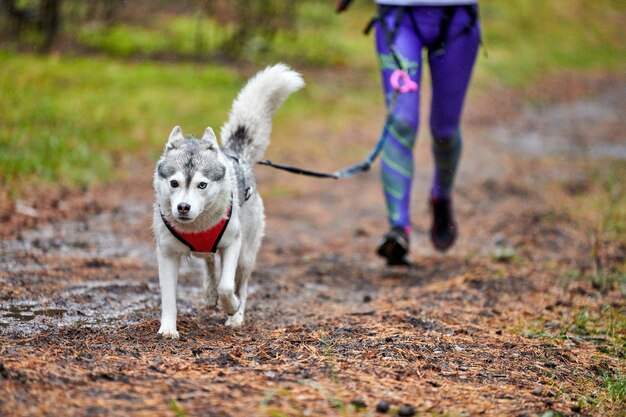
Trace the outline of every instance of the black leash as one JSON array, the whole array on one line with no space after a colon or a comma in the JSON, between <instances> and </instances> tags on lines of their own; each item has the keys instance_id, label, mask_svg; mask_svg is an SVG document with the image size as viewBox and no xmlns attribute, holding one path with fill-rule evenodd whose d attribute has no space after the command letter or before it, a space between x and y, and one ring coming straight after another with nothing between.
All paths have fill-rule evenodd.
<instances>
[{"instance_id":1,"label":"black leash","mask_svg":"<svg viewBox=\"0 0 626 417\"><path fill-rule=\"evenodd\" d=\"M393 117L392 113L397 101L400 92L397 88L394 92L390 101L389 111L388 111L385 124L381 135L376 144L374 149L365 160L331 173L320 172L287 165L276 164L268 160L260 160L257 164L266 166L296 174L319 178L340 179L349 178L358 174L369 170L382 149L386 138L386 133Z\"/></svg>"},{"instance_id":2,"label":"black leash","mask_svg":"<svg viewBox=\"0 0 626 417\"><path fill-rule=\"evenodd\" d=\"M269 166L273 168L283 170L291 173L309 176L320 178L329 178L338 179L334 173L326 173L314 171L287 165L275 164L269 160L261 160L256 164L262 165Z\"/></svg>"}]
</instances>

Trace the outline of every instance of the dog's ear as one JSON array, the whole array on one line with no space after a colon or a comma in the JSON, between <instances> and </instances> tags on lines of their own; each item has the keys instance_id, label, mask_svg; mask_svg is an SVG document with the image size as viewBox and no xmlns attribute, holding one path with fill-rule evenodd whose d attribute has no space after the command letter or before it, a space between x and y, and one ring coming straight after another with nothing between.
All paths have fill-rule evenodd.
<instances>
[{"instance_id":1,"label":"dog's ear","mask_svg":"<svg viewBox=\"0 0 626 417\"><path fill-rule=\"evenodd\" d=\"M204 140L208 141L211 149L216 149L218 146L218 144L216 136L212 128L211 127L207 127L202 137L202 140Z\"/></svg>"},{"instance_id":2,"label":"dog's ear","mask_svg":"<svg viewBox=\"0 0 626 417\"><path fill-rule=\"evenodd\" d=\"M184 138L181 127L180 126L176 126L171 132L166 145L166 150L177 149L175 148L181 147L180 146L184 140Z\"/></svg>"}]
</instances>

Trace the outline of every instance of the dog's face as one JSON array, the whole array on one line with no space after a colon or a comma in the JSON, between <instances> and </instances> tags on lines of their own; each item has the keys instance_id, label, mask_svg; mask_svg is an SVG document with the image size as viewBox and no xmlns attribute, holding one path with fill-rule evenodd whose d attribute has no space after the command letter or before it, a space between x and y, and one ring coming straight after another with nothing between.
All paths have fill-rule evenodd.
<instances>
[{"instance_id":1,"label":"dog's face","mask_svg":"<svg viewBox=\"0 0 626 417\"><path fill-rule=\"evenodd\" d=\"M224 188L226 167L219 161L217 140L212 129L207 127L202 139L190 138L184 138L181 128L177 126L173 129L161 158L157 164L154 183L157 201L165 215L169 209L174 218L181 223L191 223L207 208L217 201L219 193Z\"/></svg>"}]
</instances>

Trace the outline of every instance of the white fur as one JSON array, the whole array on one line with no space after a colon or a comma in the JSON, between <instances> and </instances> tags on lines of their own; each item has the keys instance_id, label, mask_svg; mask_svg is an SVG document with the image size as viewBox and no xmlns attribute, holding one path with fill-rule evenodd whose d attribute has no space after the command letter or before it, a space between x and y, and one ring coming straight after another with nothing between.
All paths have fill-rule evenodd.
<instances>
[{"instance_id":1,"label":"white fur","mask_svg":"<svg viewBox=\"0 0 626 417\"><path fill-rule=\"evenodd\" d=\"M250 164L254 164L262 159L270 141L272 115L283 103L290 94L298 90L304 86L304 82L301 76L283 64L276 64L261 71L252 78L241 91L233 104L229 119L221 130L221 137L226 140L224 146L229 147L229 138L239 126L245 126L250 134L254 139L254 143L244 151L243 156Z\"/></svg>"},{"instance_id":2,"label":"white fur","mask_svg":"<svg viewBox=\"0 0 626 417\"><path fill-rule=\"evenodd\" d=\"M178 125L170 135L154 175L155 202L154 206L153 229L157 246L157 255L162 304L161 326L158 333L169 338L179 338L176 323L176 290L181 257L192 255L190 249L175 238L165 226L161 214L177 229L187 233L205 230L218 223L223 218L233 195L231 218L218 246L217 256L210 253L192 253L205 259L206 271L203 287L207 306L214 307L220 306L228 315L225 325L233 327L243 325L247 294L247 284L254 266L263 235L265 224L263 202L255 190L249 199L240 205L238 188L239 181L233 159L227 156L219 149L215 135L211 128L207 128L202 139L185 139ZM229 140L235 129L244 126L251 140L241 151L242 163L253 164L260 160L269 143L272 116L289 94L304 86L301 76L283 64L277 64L260 72L247 83L234 102L228 122L220 130L225 147L233 144ZM199 169L185 171L190 149L196 149L194 164L200 164ZM179 204L189 205L189 212L181 214ZM224 172L224 178L217 180L211 178L219 172ZM167 168L159 171L159 166ZM172 181L178 182L174 188ZM252 170L247 166L247 173Z\"/></svg>"}]
</instances>

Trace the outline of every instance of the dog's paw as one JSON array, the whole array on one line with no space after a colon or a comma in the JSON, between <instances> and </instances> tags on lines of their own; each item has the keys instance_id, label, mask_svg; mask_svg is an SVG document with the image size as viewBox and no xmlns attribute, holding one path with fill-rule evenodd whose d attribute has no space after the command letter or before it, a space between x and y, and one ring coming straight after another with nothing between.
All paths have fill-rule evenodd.
<instances>
[{"instance_id":1,"label":"dog's paw","mask_svg":"<svg viewBox=\"0 0 626 417\"><path fill-rule=\"evenodd\" d=\"M244 318L243 319L243 314L239 313L235 313L235 314L231 316L226 320L225 325L225 326L235 328L239 327L243 324Z\"/></svg>"},{"instance_id":2,"label":"dog's paw","mask_svg":"<svg viewBox=\"0 0 626 417\"><path fill-rule=\"evenodd\" d=\"M179 334L176 328L164 328L163 326L158 330L158 335L160 335L165 338L178 339L179 339Z\"/></svg>"},{"instance_id":3,"label":"dog's paw","mask_svg":"<svg viewBox=\"0 0 626 417\"><path fill-rule=\"evenodd\" d=\"M209 308L216 308L218 304L218 298L217 291L214 289L205 289L204 297L205 301L205 305Z\"/></svg>"},{"instance_id":4,"label":"dog's paw","mask_svg":"<svg viewBox=\"0 0 626 417\"><path fill-rule=\"evenodd\" d=\"M221 308L229 315L233 315L238 310L240 303L238 297L233 293L223 293L219 295L219 303Z\"/></svg>"}]
</instances>

